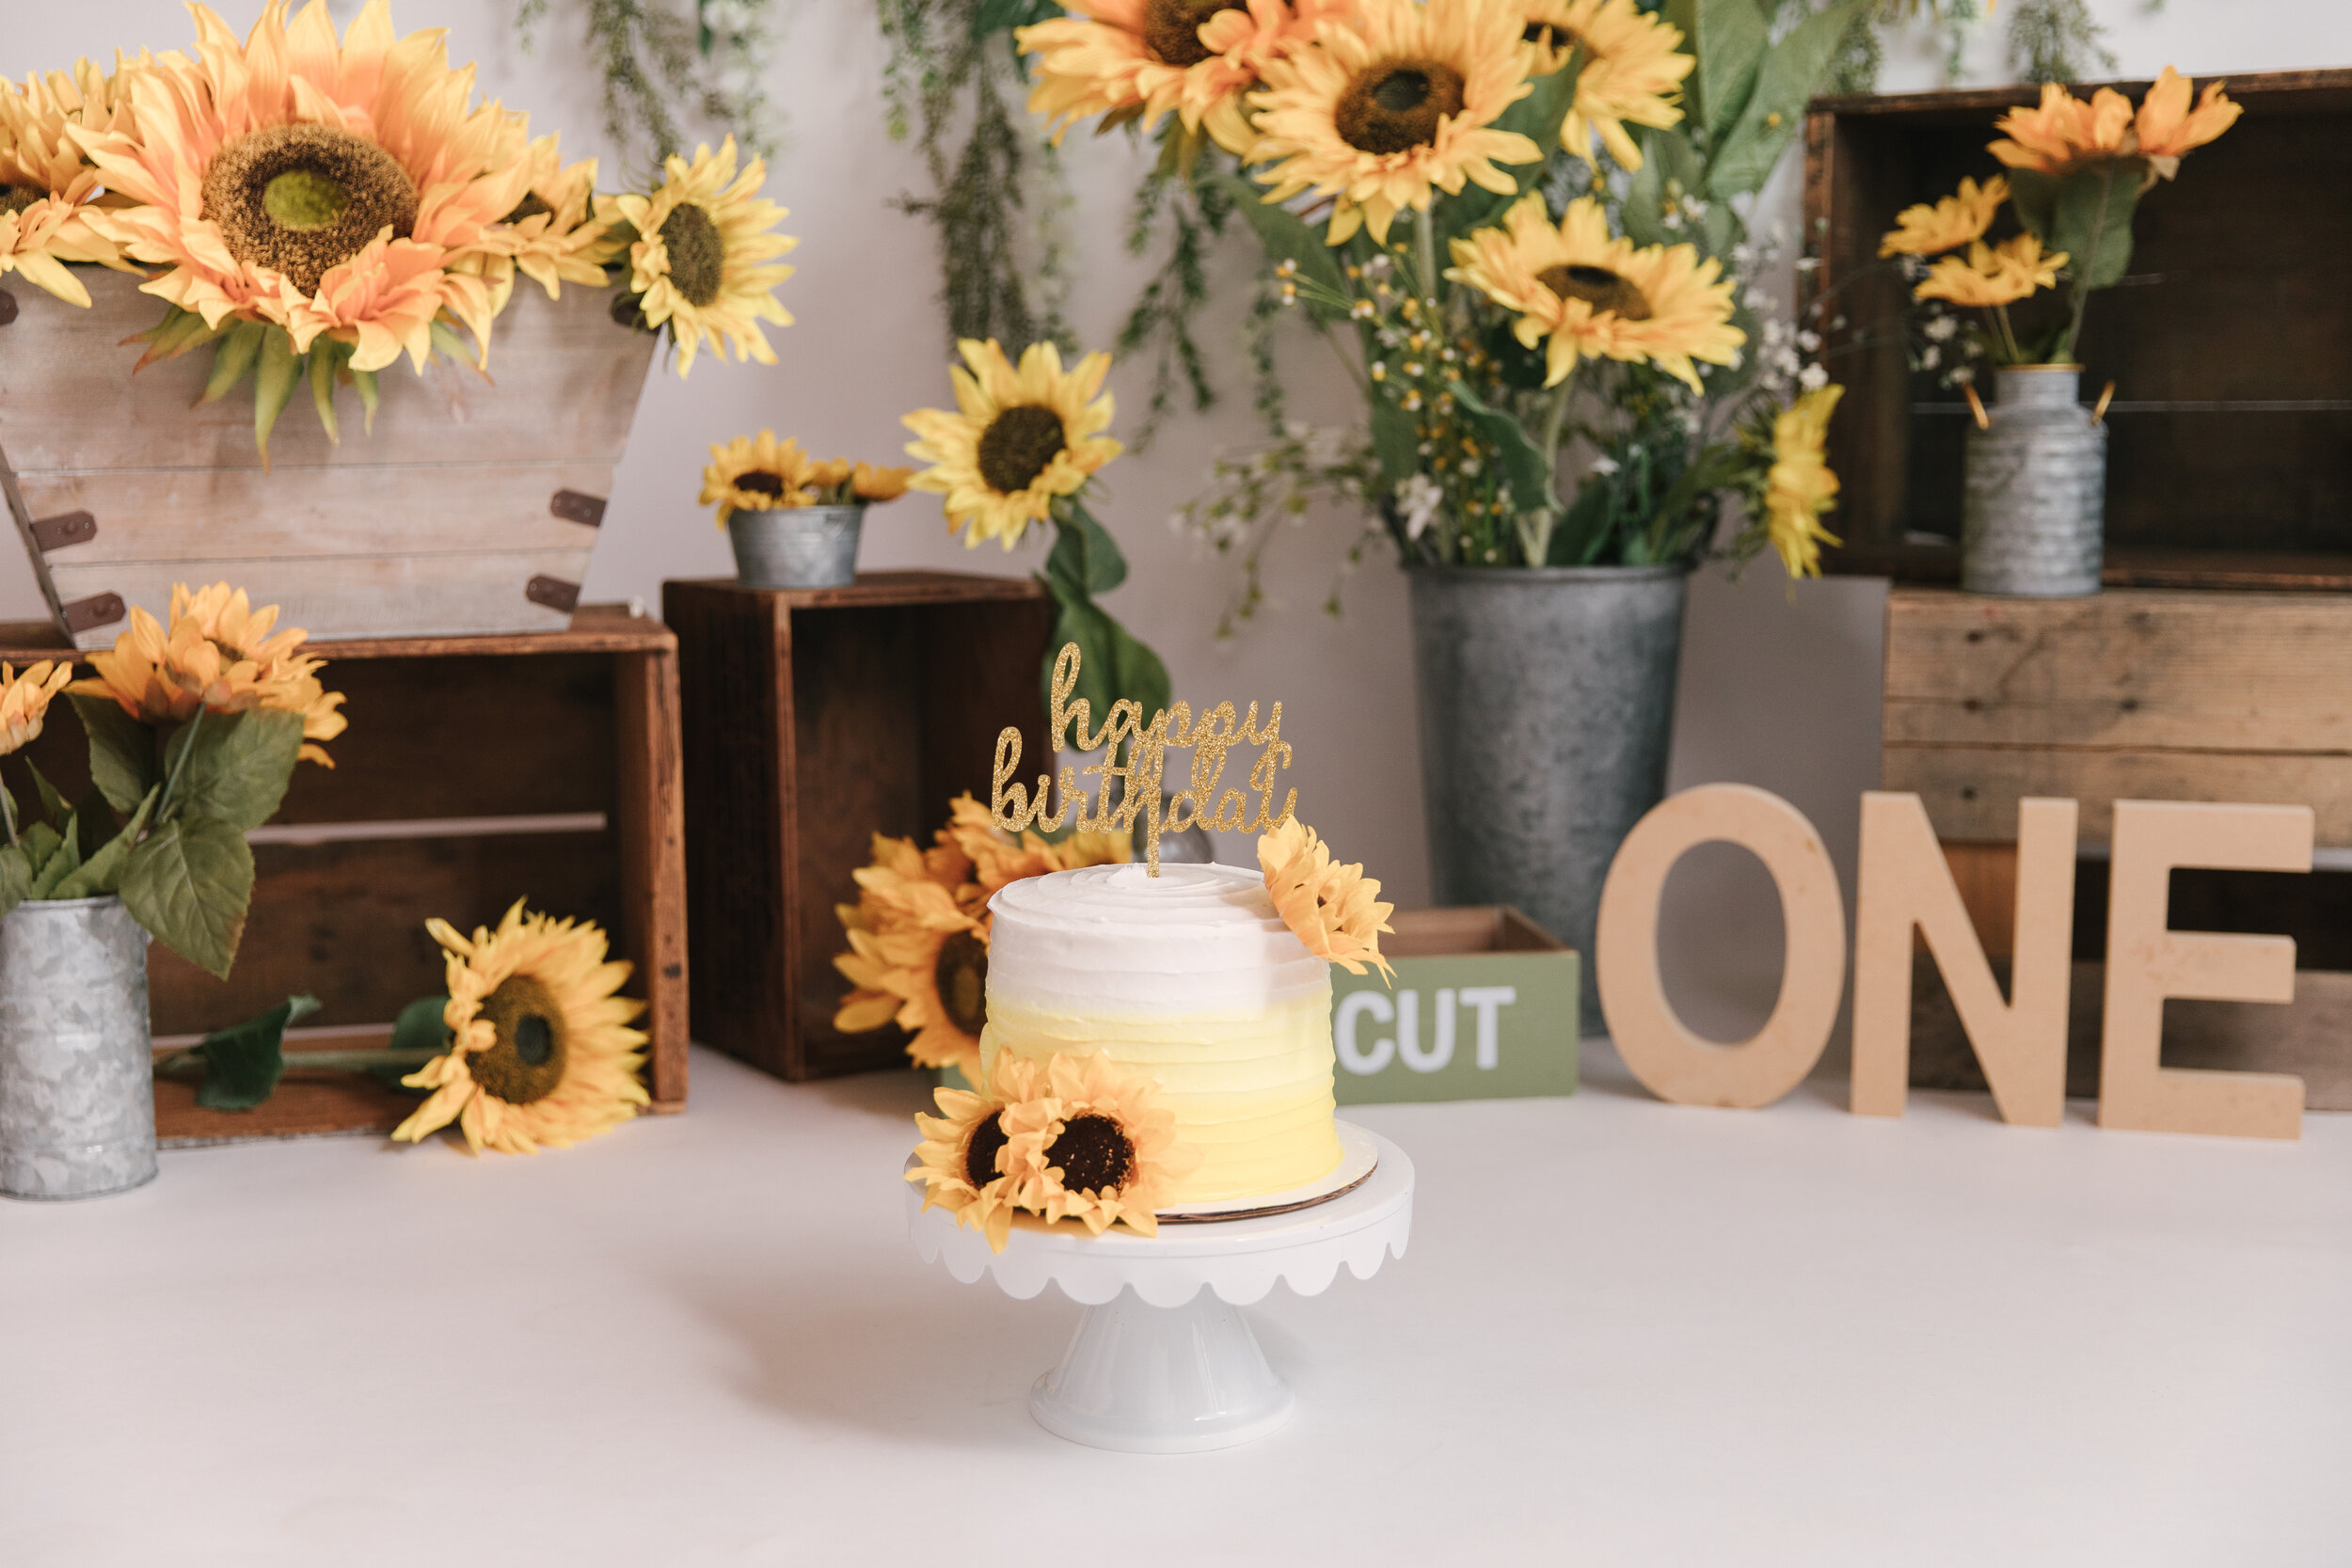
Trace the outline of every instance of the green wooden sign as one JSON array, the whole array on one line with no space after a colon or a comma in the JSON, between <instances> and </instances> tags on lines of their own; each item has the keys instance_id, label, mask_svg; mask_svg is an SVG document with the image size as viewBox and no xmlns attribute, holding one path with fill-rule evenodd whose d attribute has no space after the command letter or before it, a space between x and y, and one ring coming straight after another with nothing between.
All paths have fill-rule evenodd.
<instances>
[{"instance_id":1,"label":"green wooden sign","mask_svg":"<svg viewBox=\"0 0 2352 1568\"><path fill-rule=\"evenodd\" d=\"M1469 953L1396 958L1393 988L1375 972L1359 977L1333 968L1335 1096L1339 1104L1569 1095L1578 1085L1579 958L1572 950Z\"/></svg>"}]
</instances>

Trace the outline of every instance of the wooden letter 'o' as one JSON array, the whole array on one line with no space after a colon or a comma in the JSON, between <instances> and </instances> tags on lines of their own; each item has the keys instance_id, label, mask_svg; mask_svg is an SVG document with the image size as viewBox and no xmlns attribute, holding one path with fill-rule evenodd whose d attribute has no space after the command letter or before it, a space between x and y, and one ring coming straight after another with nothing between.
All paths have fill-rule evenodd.
<instances>
[{"instance_id":1,"label":"wooden letter 'o'","mask_svg":"<svg viewBox=\"0 0 2352 1568\"><path fill-rule=\"evenodd\" d=\"M1687 790L1656 806L1633 829L1613 863L1600 900L1595 955L1597 982L1611 1037L1631 1071L1651 1092L1671 1102L1745 1108L1767 1106L1804 1079L1825 1048L1844 992L1845 910L1836 873L1821 839L1810 822L1789 803L1762 789L1741 784L1711 784ZM1693 1034L1678 1020L1665 995L1658 964L1657 924L1664 882L1674 864L1692 847L1716 840L1736 843L1758 856L1772 876L1780 897L1786 935L1784 966L1776 1006L1756 1035L1737 1045L1720 1045Z\"/></svg>"}]
</instances>

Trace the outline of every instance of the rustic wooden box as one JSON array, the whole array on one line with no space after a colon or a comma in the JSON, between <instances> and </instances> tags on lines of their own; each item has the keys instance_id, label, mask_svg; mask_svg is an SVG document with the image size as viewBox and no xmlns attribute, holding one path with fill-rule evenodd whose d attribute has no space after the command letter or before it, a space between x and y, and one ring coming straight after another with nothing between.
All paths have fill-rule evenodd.
<instances>
[{"instance_id":1,"label":"rustic wooden box","mask_svg":"<svg viewBox=\"0 0 2352 1568\"><path fill-rule=\"evenodd\" d=\"M2301 1073L2312 1109L2352 1109L2352 600L2336 594L2117 590L2088 599L2030 601L1897 586L1888 596L1883 768L1883 786L1921 796L1990 954L2006 958L2012 943L2018 800L2029 795L2077 799L2086 854L2078 868L2068 1092L2095 1093L2106 878L2104 852L2117 799L2304 804L2315 810L2316 869L2308 876L2184 869L2172 877L2170 923L2176 929L2280 933L2297 940L2296 1000L2286 1006L2185 1001L2168 1003L2164 1051L2168 1065ZM1925 1086L1983 1086L1932 964L1915 967L1914 1081Z\"/></svg>"},{"instance_id":2,"label":"rustic wooden box","mask_svg":"<svg viewBox=\"0 0 2352 1568\"><path fill-rule=\"evenodd\" d=\"M1579 954L1512 908L1489 906L1396 911L1390 920L1395 933L1381 943L1396 973L1392 986L1376 972L1356 976L1336 966L1332 970L1336 1055L1335 1098L1341 1105L1573 1094L1579 1084ZM1455 1003L1470 988L1508 989L1510 1001L1493 1006L1492 1041L1482 1039L1480 1007ZM1378 993L1369 1007L1347 1000L1358 993ZM1449 1039L1439 1015L1454 1006ZM1403 1016L1411 1011L1411 1053Z\"/></svg>"},{"instance_id":3,"label":"rustic wooden box","mask_svg":"<svg viewBox=\"0 0 2352 1568\"><path fill-rule=\"evenodd\" d=\"M845 1037L831 1022L848 988L832 962L845 945L834 906L857 900L853 871L868 863L871 835L911 836L928 847L958 793L989 798L996 734L1009 724L1023 728L1025 771L1047 768L1040 672L1057 612L1036 581L929 572L880 572L841 589L766 591L722 580L667 582L663 615L677 636L682 677L691 937L696 954L691 1011L695 1037L790 1080L816 1078L905 1064L903 1034L895 1028Z\"/></svg>"},{"instance_id":4,"label":"rustic wooden box","mask_svg":"<svg viewBox=\"0 0 2352 1568\"><path fill-rule=\"evenodd\" d=\"M2156 587L2352 588L2352 405L2343 370L2352 359L2352 311L2341 281L2352 237L2352 206L2311 196L2352 184L2352 71L2328 71L2227 77L2246 113L2228 134L2186 158L2176 182L2152 192L2138 210L2130 276L2092 299L2080 349L2087 399L2112 380L2106 523L2109 583ZM1826 368L1848 390L1830 433L1830 459L1844 484L1831 525L1845 546L1824 551L1827 569L1925 580L1956 580L1967 407L1960 393L1910 370L1900 320L1907 287L1876 249L1901 207L1950 194L1963 175L1982 179L2001 170L1984 148L2003 109L2035 100L2037 88L2026 87L1817 100L1808 114L1805 200L1806 298L1822 300ZM2147 83L2111 83L2137 100Z\"/></svg>"},{"instance_id":5,"label":"rustic wooden box","mask_svg":"<svg viewBox=\"0 0 2352 1568\"><path fill-rule=\"evenodd\" d=\"M92 307L80 309L22 284L0 294L0 487L57 624L82 648L111 646L131 604L163 614L172 584L229 577L320 639L563 630L573 610L653 353L654 340L609 319L610 291L570 287L559 304L524 280L492 329L489 374L437 359L421 377L405 359L380 372L381 406L369 432L354 388L340 396L341 445L323 431L305 387L277 422L266 471L253 443L251 381L215 403L198 405L213 362L209 348L133 372L140 348L120 341L155 324L164 307L135 277L86 268Z\"/></svg>"},{"instance_id":6,"label":"rustic wooden box","mask_svg":"<svg viewBox=\"0 0 2352 1568\"><path fill-rule=\"evenodd\" d=\"M347 696L351 728L330 745L337 767L300 766L278 817L251 835L258 879L239 958L228 982L217 981L158 945L150 950L151 1017L162 1051L307 991L324 1004L289 1047L344 1049L381 1042L400 1006L444 989L442 955L422 924L436 914L463 929L495 922L516 896L539 910L596 919L636 970L626 991L647 1001L648 1085L658 1112L683 1109L687 1088L685 886L675 640L660 623L615 607L588 607L563 631L517 636L350 641L332 646L323 679ZM198 1110L189 1083L163 1081L156 1089L159 1136L168 1145L392 1128L417 1102L358 1074L295 1072L254 1113ZM78 721L62 710L27 752L71 800L87 788L87 749ZM0 624L0 657L18 663L64 655L51 627Z\"/></svg>"}]
</instances>

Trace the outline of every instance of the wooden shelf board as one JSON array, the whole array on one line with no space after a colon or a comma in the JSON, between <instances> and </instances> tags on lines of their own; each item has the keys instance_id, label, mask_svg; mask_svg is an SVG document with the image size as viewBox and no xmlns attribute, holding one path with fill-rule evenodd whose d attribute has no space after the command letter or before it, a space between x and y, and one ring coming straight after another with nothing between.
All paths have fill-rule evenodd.
<instances>
[{"instance_id":1,"label":"wooden shelf board","mask_svg":"<svg viewBox=\"0 0 2352 1568\"><path fill-rule=\"evenodd\" d=\"M772 590L745 587L729 578L677 579L698 588L777 599L793 609L845 608L877 608L915 605L1030 601L1044 597L1043 586L1029 577L1004 577L922 570L861 572L853 584L838 588Z\"/></svg>"},{"instance_id":2,"label":"wooden shelf board","mask_svg":"<svg viewBox=\"0 0 2352 1568\"><path fill-rule=\"evenodd\" d=\"M2101 578L2107 587L2289 592L2352 593L2352 554L2325 552L2211 551L2179 548L2119 546L2109 549ZM1906 546L1889 549L1861 550L1824 555L1824 570L1830 574L1885 577L1905 584L1953 584L1960 579L1960 552L1957 546Z\"/></svg>"},{"instance_id":3,"label":"wooden shelf board","mask_svg":"<svg viewBox=\"0 0 2352 1568\"><path fill-rule=\"evenodd\" d=\"M323 657L340 660L429 657L650 652L674 652L676 641L660 620L648 615L631 615L624 605L587 605L576 611L569 628L553 632L437 637L317 640L306 644ZM0 622L0 657L20 665L73 652L62 634L48 622Z\"/></svg>"}]
</instances>

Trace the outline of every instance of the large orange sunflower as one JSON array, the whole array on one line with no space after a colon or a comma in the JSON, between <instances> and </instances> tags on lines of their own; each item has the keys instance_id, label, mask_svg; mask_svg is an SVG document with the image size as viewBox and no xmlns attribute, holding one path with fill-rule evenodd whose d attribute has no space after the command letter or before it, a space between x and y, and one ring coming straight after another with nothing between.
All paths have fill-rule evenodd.
<instances>
[{"instance_id":1,"label":"large orange sunflower","mask_svg":"<svg viewBox=\"0 0 2352 1568\"><path fill-rule=\"evenodd\" d=\"M1256 136L1242 105L1243 95L1259 83L1266 63L1310 44L1318 19L1344 17L1352 0L1069 0L1069 15L1018 30L1017 46L1035 56L1036 82L1027 107L1047 118L1056 141L1078 119L1104 113L1114 122L1136 120L1148 132L1172 110L1188 133L1204 129L1230 151L1246 152Z\"/></svg>"}]
</instances>

